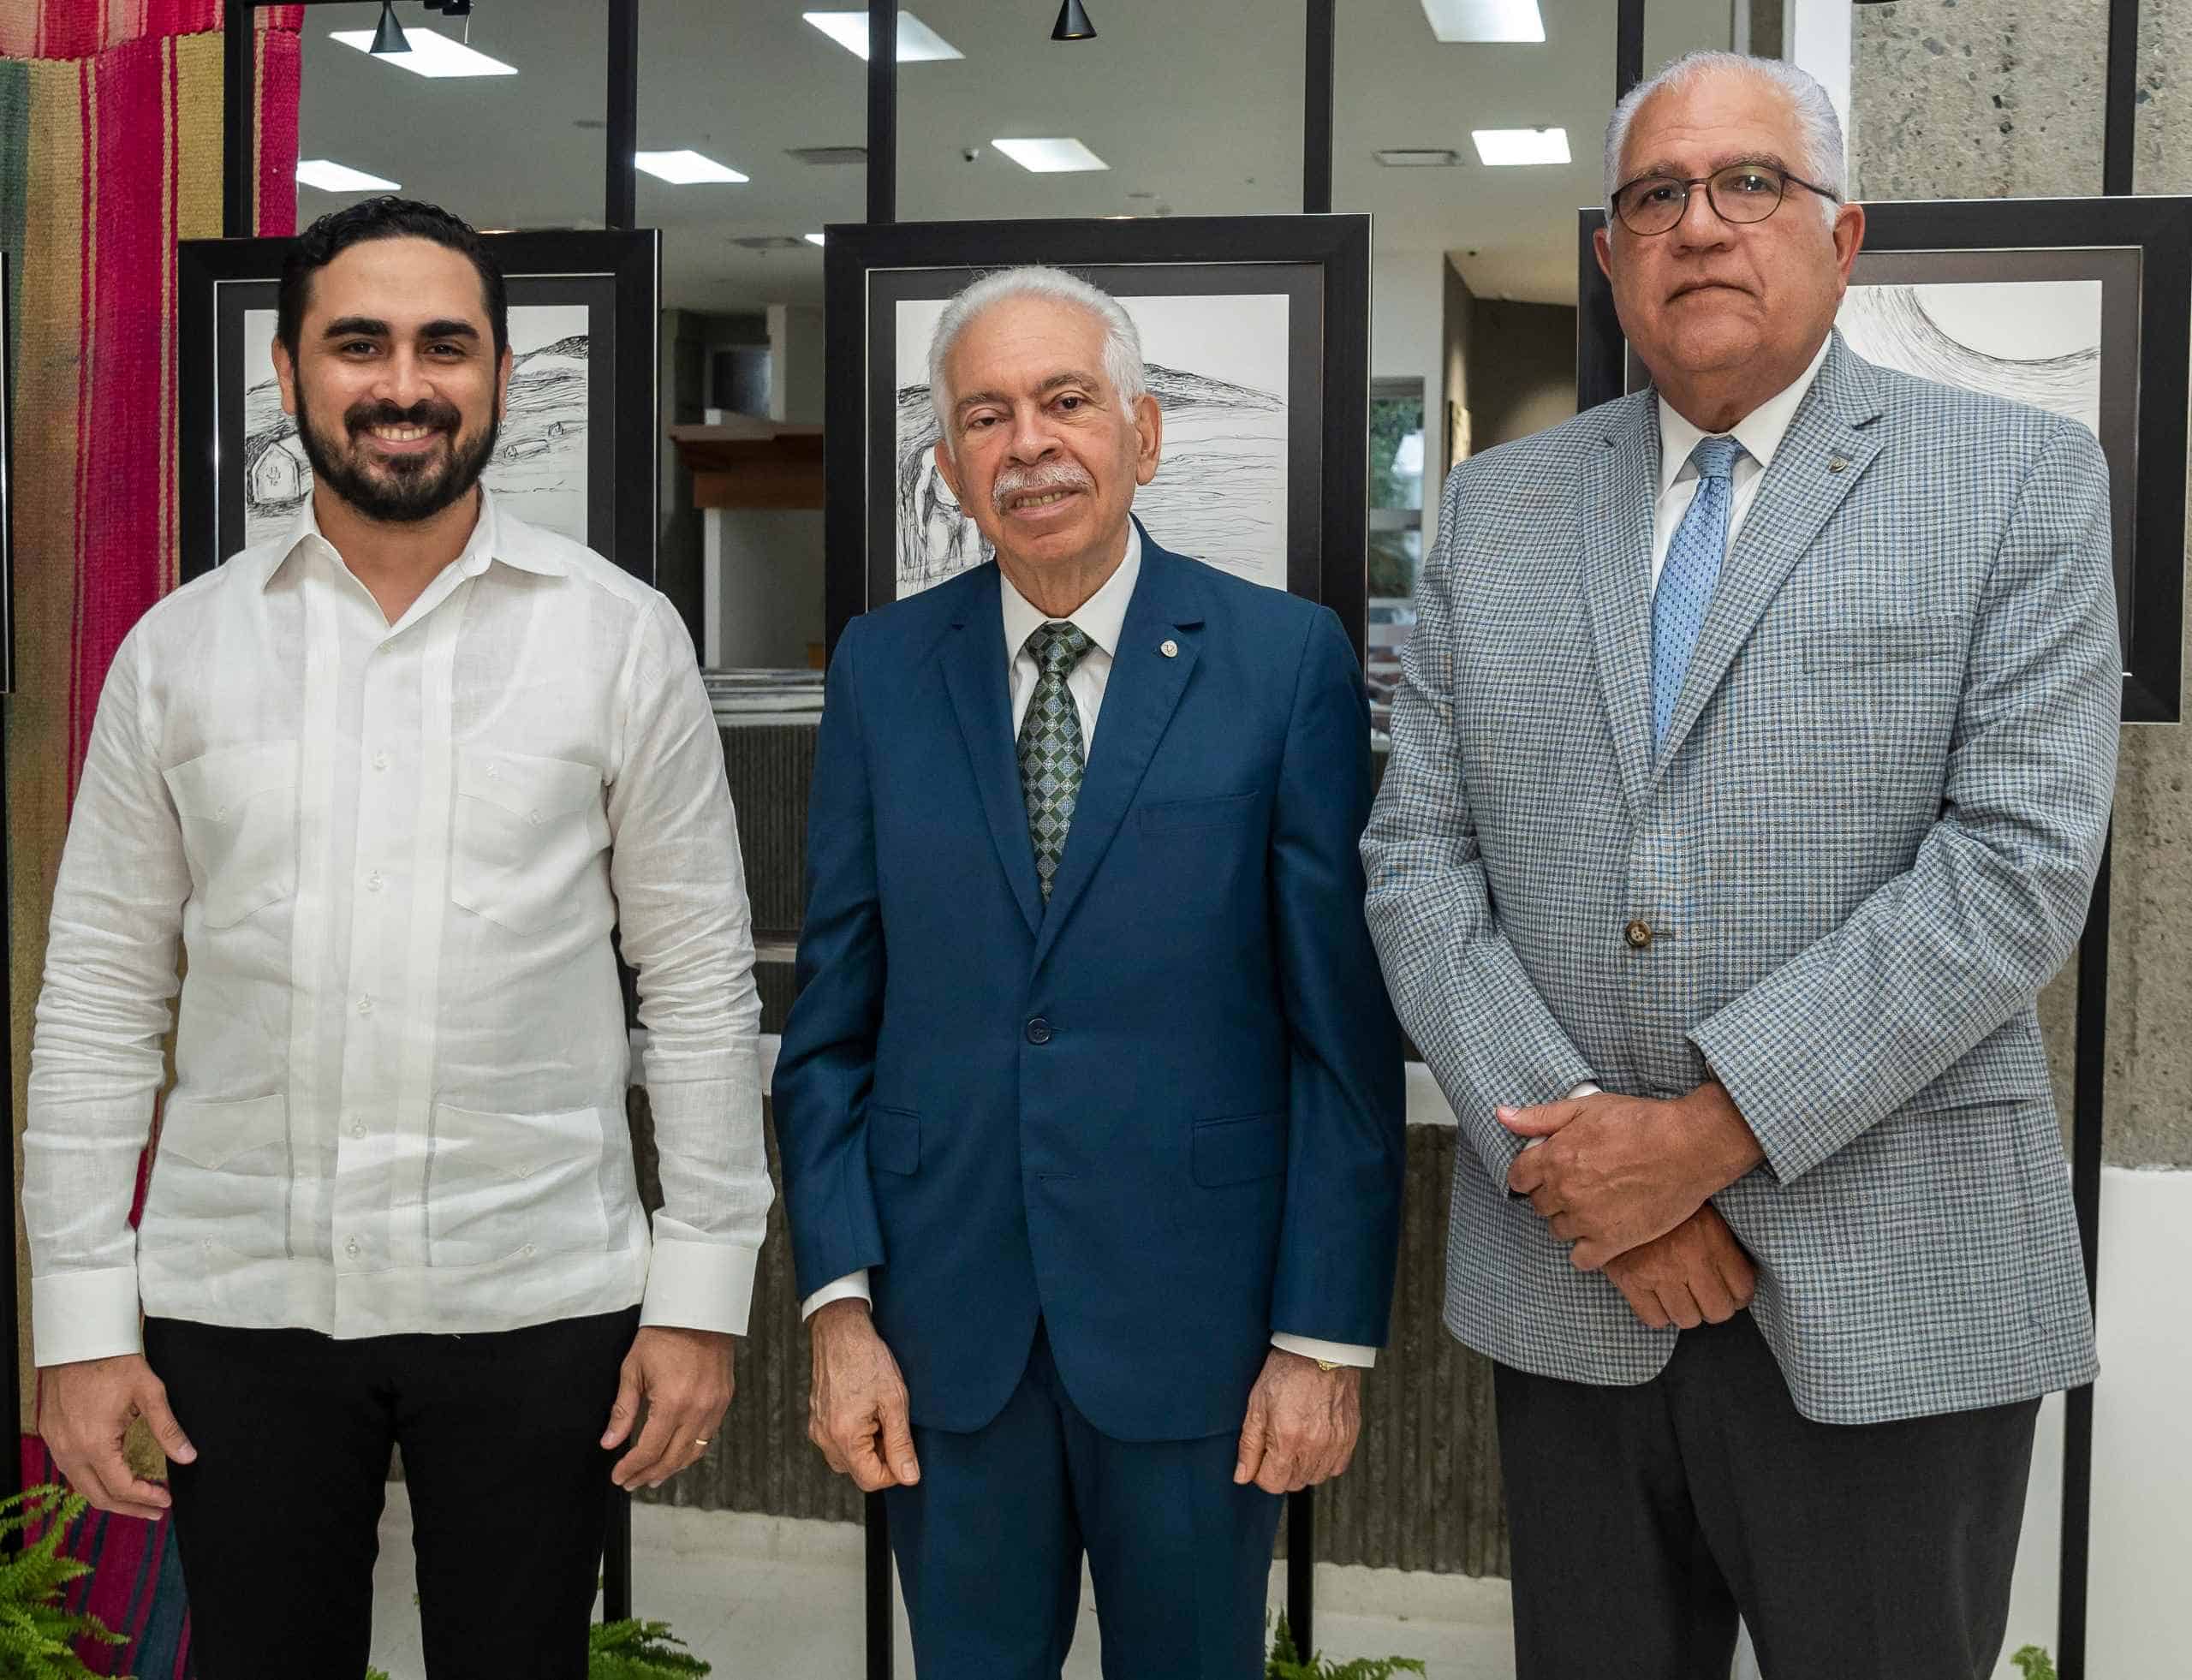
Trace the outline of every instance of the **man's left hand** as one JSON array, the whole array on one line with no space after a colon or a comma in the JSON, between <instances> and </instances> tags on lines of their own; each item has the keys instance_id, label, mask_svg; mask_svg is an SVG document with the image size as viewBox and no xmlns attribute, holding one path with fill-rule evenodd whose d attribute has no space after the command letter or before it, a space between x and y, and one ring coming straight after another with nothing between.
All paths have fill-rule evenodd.
<instances>
[{"instance_id":1,"label":"man's left hand","mask_svg":"<svg viewBox=\"0 0 2192 1680\"><path fill-rule=\"evenodd\" d=\"M733 1337L724 1333L661 1326L641 1327L621 1368L619 1388L601 1446L612 1450L631 1436L644 1397L647 1419L633 1446L613 1468L612 1480L619 1488L656 1487L698 1461L725 1415L734 1391Z\"/></svg>"},{"instance_id":2,"label":"man's left hand","mask_svg":"<svg viewBox=\"0 0 2192 1680\"><path fill-rule=\"evenodd\" d=\"M1547 1140L1518 1155L1509 1173L1509 1189L1527 1195L1558 1238L1572 1242L1571 1262L1581 1271L1599 1271L1610 1260L1666 1234L1765 1158L1759 1144L1724 1087L1712 1081L1681 1098L1664 1101L1602 1093L1528 1108L1498 1110L1500 1123L1518 1136Z\"/></svg>"},{"instance_id":3,"label":"man's left hand","mask_svg":"<svg viewBox=\"0 0 2192 1680\"><path fill-rule=\"evenodd\" d=\"M1236 1486L1252 1482L1272 1494L1297 1492L1342 1474L1349 1465L1361 1428L1361 1368L1343 1365L1326 1372L1313 1359L1272 1349L1249 1397L1234 1477Z\"/></svg>"}]
</instances>

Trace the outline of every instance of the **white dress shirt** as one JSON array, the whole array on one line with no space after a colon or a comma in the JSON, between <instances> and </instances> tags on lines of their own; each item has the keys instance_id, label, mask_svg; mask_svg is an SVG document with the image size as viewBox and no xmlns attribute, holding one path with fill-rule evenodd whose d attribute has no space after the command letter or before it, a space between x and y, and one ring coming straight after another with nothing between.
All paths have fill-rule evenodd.
<instances>
[{"instance_id":1,"label":"white dress shirt","mask_svg":"<svg viewBox=\"0 0 2192 1680\"><path fill-rule=\"evenodd\" d=\"M1815 381L1832 342L1831 334L1798 379L1741 420L1726 434L1707 434L1677 413L1662 395L1657 401L1660 441L1659 488L1655 504L1651 577L1655 592L1677 530L1695 496L1701 476L1689 457L1698 443L1707 435L1731 435L1742 448L1733 464L1727 547L1730 552L1765 475L1802 403ZM1569 1099L1600 1093L1601 1087L1587 1081L1569 1093Z\"/></svg>"},{"instance_id":2,"label":"white dress shirt","mask_svg":"<svg viewBox=\"0 0 2192 1680\"><path fill-rule=\"evenodd\" d=\"M1131 525L1123 563L1069 620L1087 635L1094 646L1076 663L1066 679L1081 722L1085 760L1091 752L1099 714L1141 563L1141 539L1138 529ZM1013 728L1016 739L1040 674L1035 658L1026 648L1029 636L1049 620L1000 572L1004 653L1009 664ZM1332 1362L1368 1366L1374 1362L1375 1349L1278 1333L1271 1340L1282 1349ZM841 1299L872 1300L867 1272L863 1269L829 1283L803 1300L802 1316L810 1317L823 1306Z\"/></svg>"},{"instance_id":3,"label":"white dress shirt","mask_svg":"<svg viewBox=\"0 0 2192 1680\"><path fill-rule=\"evenodd\" d=\"M643 1323L742 1332L771 1193L761 1137L750 916L719 740L687 632L664 598L581 546L521 524L486 496L468 545L393 626L304 509L283 539L249 550L154 605L117 650L97 714L58 878L30 1070L23 1210L33 1259L35 1355L41 1366L140 1350L139 1311L241 1327L303 1326L337 1337L497 1331L643 1304ZM650 1230L638 1196L624 1103L630 1047L610 932L638 973L664 1204ZM141 1223L129 1218L178 989L175 1072Z\"/></svg>"}]
</instances>

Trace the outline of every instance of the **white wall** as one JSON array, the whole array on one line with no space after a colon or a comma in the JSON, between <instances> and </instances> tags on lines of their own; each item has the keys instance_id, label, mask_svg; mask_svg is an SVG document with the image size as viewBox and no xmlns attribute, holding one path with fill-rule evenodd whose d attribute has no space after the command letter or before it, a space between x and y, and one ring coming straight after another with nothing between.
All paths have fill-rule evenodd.
<instances>
[{"instance_id":1,"label":"white wall","mask_svg":"<svg viewBox=\"0 0 2192 1680\"><path fill-rule=\"evenodd\" d=\"M1378 252L1373 256L1372 307L1372 378L1419 378L1424 386L1427 432L1427 459L1435 464L1442 432L1445 360L1443 317L1446 259L1444 252ZM1435 482L1425 485L1425 551L1434 537L1438 486Z\"/></svg>"}]
</instances>

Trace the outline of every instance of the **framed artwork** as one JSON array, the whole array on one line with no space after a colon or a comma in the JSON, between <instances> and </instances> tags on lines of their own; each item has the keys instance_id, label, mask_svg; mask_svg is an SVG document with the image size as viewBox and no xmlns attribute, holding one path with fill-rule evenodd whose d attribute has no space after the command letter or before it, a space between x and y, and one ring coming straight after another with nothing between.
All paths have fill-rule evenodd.
<instances>
[{"instance_id":1,"label":"framed artwork","mask_svg":"<svg viewBox=\"0 0 2192 1680\"><path fill-rule=\"evenodd\" d=\"M1866 237L1837 322L1850 348L1867 360L1923 378L2021 401L2079 420L2094 432L2110 463L2117 596L2124 656L2124 721L2175 724L2181 717L2189 355L2192 357L2192 197L2141 197L1867 204ZM1578 408L1643 387L1649 377L1626 349L1592 241L1604 211L1580 213Z\"/></svg>"},{"instance_id":2,"label":"framed artwork","mask_svg":"<svg viewBox=\"0 0 2192 1680\"><path fill-rule=\"evenodd\" d=\"M496 450L482 479L520 518L587 545L649 583L655 581L657 470L656 336L659 307L659 235L653 231L552 231L484 235L506 277L513 371ZM178 278L182 576L188 581L244 549L281 535L312 491L312 474L292 417L283 411L271 358L279 271L287 239L182 241Z\"/></svg>"},{"instance_id":3,"label":"framed artwork","mask_svg":"<svg viewBox=\"0 0 2192 1680\"><path fill-rule=\"evenodd\" d=\"M10 280L7 252L0 249L0 694L13 694L16 688L12 533L11 373L13 345L9 309Z\"/></svg>"},{"instance_id":4,"label":"framed artwork","mask_svg":"<svg viewBox=\"0 0 2192 1680\"><path fill-rule=\"evenodd\" d=\"M986 271L1036 262L1070 269L1117 297L1137 322L1149 386L1165 417L1162 461L1155 480L1137 491L1134 509L1158 543L1230 571L1332 606L1361 652L1367 593L1369 217L1330 215L1134 220L1014 221L834 226L826 230L827 410L826 597L831 646L851 617L987 561L991 550L937 474L932 456L940 433L931 404L926 358L947 300Z\"/></svg>"}]
</instances>

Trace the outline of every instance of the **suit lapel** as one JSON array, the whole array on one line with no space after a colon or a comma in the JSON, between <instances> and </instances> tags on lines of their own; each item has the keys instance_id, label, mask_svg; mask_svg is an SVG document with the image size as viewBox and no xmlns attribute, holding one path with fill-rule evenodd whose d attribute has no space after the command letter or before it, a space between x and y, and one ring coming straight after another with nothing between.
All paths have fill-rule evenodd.
<instances>
[{"instance_id":1,"label":"suit lapel","mask_svg":"<svg viewBox=\"0 0 2192 1680\"><path fill-rule=\"evenodd\" d=\"M1079 798L1047 909L1038 932L1034 962L1039 967L1118 831L1198 660L1199 637L1179 633L1200 629L1204 618L1188 564L1148 541L1145 533L1141 574L1130 600L1105 689ZM1176 651L1169 657L1160 650L1169 639Z\"/></svg>"},{"instance_id":2,"label":"suit lapel","mask_svg":"<svg viewBox=\"0 0 2192 1680\"><path fill-rule=\"evenodd\" d=\"M1862 475L1880 447L1879 438L1864 429L1882 410L1868 366L1847 349L1838 333L1817 380L1797 411L1725 561L1696 643L1653 771L1655 780L1682 745L1783 584Z\"/></svg>"},{"instance_id":3,"label":"suit lapel","mask_svg":"<svg viewBox=\"0 0 2192 1680\"><path fill-rule=\"evenodd\" d=\"M1032 933L1039 928L1044 914L1012 730L1008 664L1004 652L1002 608L998 572L993 563L984 569L946 639L941 654L946 682L1001 864Z\"/></svg>"},{"instance_id":4,"label":"suit lapel","mask_svg":"<svg viewBox=\"0 0 2192 1680\"><path fill-rule=\"evenodd\" d=\"M1602 693L1624 792L1633 808L1641 808L1651 783L1653 748L1650 719L1650 562L1659 448L1656 399L1646 393L1621 405L1628 412L1610 417L1605 448L1590 457L1585 468L1581 497L1585 597Z\"/></svg>"}]
</instances>

